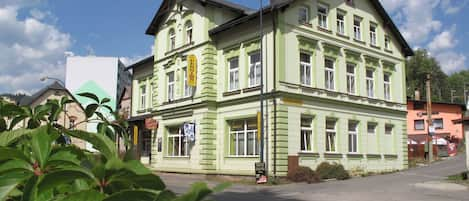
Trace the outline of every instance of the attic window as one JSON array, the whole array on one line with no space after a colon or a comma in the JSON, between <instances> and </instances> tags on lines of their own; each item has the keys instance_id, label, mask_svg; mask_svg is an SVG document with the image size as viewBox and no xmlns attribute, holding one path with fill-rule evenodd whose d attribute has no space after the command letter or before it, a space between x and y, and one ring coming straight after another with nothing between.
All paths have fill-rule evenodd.
<instances>
[{"instance_id":1,"label":"attic window","mask_svg":"<svg viewBox=\"0 0 469 201\"><path fill-rule=\"evenodd\" d=\"M345 3L350 6L354 6L354 4L353 0L345 0Z\"/></svg>"}]
</instances>

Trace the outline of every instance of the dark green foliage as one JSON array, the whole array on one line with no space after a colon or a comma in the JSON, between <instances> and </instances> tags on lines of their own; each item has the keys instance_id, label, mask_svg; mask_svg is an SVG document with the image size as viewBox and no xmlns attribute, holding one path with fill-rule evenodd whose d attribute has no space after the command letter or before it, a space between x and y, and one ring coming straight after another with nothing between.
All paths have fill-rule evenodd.
<instances>
[{"instance_id":1,"label":"dark green foliage","mask_svg":"<svg viewBox=\"0 0 469 201\"><path fill-rule=\"evenodd\" d=\"M310 168L301 166L292 171L289 171L287 177L290 181L296 182L300 182L315 183L320 181L320 180L319 176Z\"/></svg>"},{"instance_id":2,"label":"dark green foliage","mask_svg":"<svg viewBox=\"0 0 469 201\"><path fill-rule=\"evenodd\" d=\"M348 172L344 169L343 165L336 163L331 164L328 162L323 162L316 168L316 172L321 179L332 179L345 180L350 178L350 176Z\"/></svg>"},{"instance_id":3,"label":"dark green foliage","mask_svg":"<svg viewBox=\"0 0 469 201\"><path fill-rule=\"evenodd\" d=\"M131 200L152 201L187 200L196 201L203 200L210 194L228 187L224 184L216 187L212 190L202 183L194 184L189 192L178 197L166 188L166 186L160 178L134 158L132 152L122 154L126 156L123 161L119 156L114 139L121 137L128 146L133 150L126 130L127 124L105 104L110 101L107 99L99 100L97 96L87 93L81 95L96 101L86 107L86 116L91 119L77 124L98 121L99 128L97 133L92 133L66 128L56 123L66 104L73 103L65 97L59 101L51 100L34 108L20 107L0 101L0 201L44 201L48 200L93 201L106 201ZM91 144L100 153L90 153L72 145L67 145L61 141L62 135L68 135L85 141ZM116 120L111 122L100 112L101 109L110 110ZM27 128L15 129L21 121L25 121ZM4 121L8 119L13 121Z\"/></svg>"}]
</instances>

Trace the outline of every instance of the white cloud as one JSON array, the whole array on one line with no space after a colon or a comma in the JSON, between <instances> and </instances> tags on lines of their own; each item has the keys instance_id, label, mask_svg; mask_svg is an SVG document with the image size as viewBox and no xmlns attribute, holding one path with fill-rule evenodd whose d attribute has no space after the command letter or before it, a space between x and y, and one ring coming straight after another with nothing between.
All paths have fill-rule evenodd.
<instances>
[{"instance_id":1,"label":"white cloud","mask_svg":"<svg viewBox=\"0 0 469 201\"><path fill-rule=\"evenodd\" d=\"M434 37L432 41L428 44L429 51L435 53L450 49L456 46L458 42L459 41L455 39L456 26L454 24L451 29L442 32Z\"/></svg>"},{"instance_id":2,"label":"white cloud","mask_svg":"<svg viewBox=\"0 0 469 201\"><path fill-rule=\"evenodd\" d=\"M443 52L436 55L435 54L435 58L439 61L443 71L448 74L454 73L454 72L462 70L466 68L466 65L465 65L467 58L465 55L451 51L446 51L448 52Z\"/></svg>"},{"instance_id":3,"label":"white cloud","mask_svg":"<svg viewBox=\"0 0 469 201\"><path fill-rule=\"evenodd\" d=\"M2 31L0 31L0 57L0 83L0 93L8 92L12 93L19 92L26 92L33 93L45 85L38 80L44 76L49 76L63 79L64 75L64 64L65 56L64 52L70 48L72 42L69 34L61 32L53 25L44 22L47 17L51 15L50 12L36 10L34 9L29 12L31 16L27 16L23 19L18 19L18 11L26 6L31 6L41 1L39 0L3 0L0 4L0 27L2 27Z\"/></svg>"},{"instance_id":4,"label":"white cloud","mask_svg":"<svg viewBox=\"0 0 469 201\"><path fill-rule=\"evenodd\" d=\"M469 1L469 0L441 0L441 7L445 13L446 14L455 14L457 13L466 6ZM457 3L454 3L455 2Z\"/></svg>"}]
</instances>

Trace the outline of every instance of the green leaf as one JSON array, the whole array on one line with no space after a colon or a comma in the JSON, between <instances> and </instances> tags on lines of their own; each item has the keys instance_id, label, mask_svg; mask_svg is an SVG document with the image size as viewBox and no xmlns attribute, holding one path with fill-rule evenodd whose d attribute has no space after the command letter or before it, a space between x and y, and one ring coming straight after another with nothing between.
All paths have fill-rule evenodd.
<instances>
[{"instance_id":1,"label":"green leaf","mask_svg":"<svg viewBox=\"0 0 469 201\"><path fill-rule=\"evenodd\" d=\"M6 130L7 130L7 125L5 119L2 117L0 117L0 134Z\"/></svg>"},{"instance_id":2,"label":"green leaf","mask_svg":"<svg viewBox=\"0 0 469 201\"><path fill-rule=\"evenodd\" d=\"M158 196L160 192L145 190L141 189L143 190L127 190L118 192L114 194L113 194L102 201L127 201L131 200L140 201L154 201Z\"/></svg>"},{"instance_id":3,"label":"green leaf","mask_svg":"<svg viewBox=\"0 0 469 201\"><path fill-rule=\"evenodd\" d=\"M228 188L232 186L232 184L228 182L224 182L224 183L219 184L212 189L214 193L218 193L223 191Z\"/></svg>"},{"instance_id":4,"label":"green leaf","mask_svg":"<svg viewBox=\"0 0 469 201\"><path fill-rule=\"evenodd\" d=\"M83 191L75 193L70 194L61 199L57 200L60 201L100 201L104 199L105 197L105 195L95 190L85 190L87 191Z\"/></svg>"},{"instance_id":5,"label":"green leaf","mask_svg":"<svg viewBox=\"0 0 469 201\"><path fill-rule=\"evenodd\" d=\"M87 106L85 110L86 117L89 118L93 116L93 115L96 111L99 106L98 104L91 104L87 105Z\"/></svg>"},{"instance_id":6,"label":"green leaf","mask_svg":"<svg viewBox=\"0 0 469 201\"><path fill-rule=\"evenodd\" d=\"M26 116L18 116L14 117L10 123L9 130L13 130L14 127L19 123L25 119L26 119Z\"/></svg>"},{"instance_id":7,"label":"green leaf","mask_svg":"<svg viewBox=\"0 0 469 201\"><path fill-rule=\"evenodd\" d=\"M107 103L111 101L112 100L108 98L104 98L101 100L101 104L103 104Z\"/></svg>"},{"instance_id":8,"label":"green leaf","mask_svg":"<svg viewBox=\"0 0 469 201\"><path fill-rule=\"evenodd\" d=\"M102 107L104 107L108 109L111 114L114 110L108 105L102 105Z\"/></svg>"},{"instance_id":9,"label":"green leaf","mask_svg":"<svg viewBox=\"0 0 469 201\"><path fill-rule=\"evenodd\" d=\"M20 160L15 159L4 162L1 164L0 165L0 174L4 174L9 172L22 170L23 171L28 171L32 172L34 171L31 165L27 162L23 160Z\"/></svg>"},{"instance_id":10,"label":"green leaf","mask_svg":"<svg viewBox=\"0 0 469 201\"><path fill-rule=\"evenodd\" d=\"M94 100L96 102L94 103L98 103L100 102L98 97L94 94L86 92L82 93L77 94L80 96L89 98Z\"/></svg>"},{"instance_id":11,"label":"green leaf","mask_svg":"<svg viewBox=\"0 0 469 201\"><path fill-rule=\"evenodd\" d=\"M208 188L206 183L201 182L197 182L197 183L192 184L191 189L190 191L183 195L175 199L174 201L200 201L207 197L206 196L210 195L213 191Z\"/></svg>"},{"instance_id":12,"label":"green leaf","mask_svg":"<svg viewBox=\"0 0 469 201\"><path fill-rule=\"evenodd\" d=\"M155 201L165 201L172 200L176 198L176 195L172 192L168 190L165 190L160 193L159 194Z\"/></svg>"},{"instance_id":13,"label":"green leaf","mask_svg":"<svg viewBox=\"0 0 469 201\"><path fill-rule=\"evenodd\" d=\"M67 163L65 164L80 166L80 160L78 159L79 157L75 152L74 154L74 150L68 149L62 149L51 155L47 163L47 166L56 164Z\"/></svg>"},{"instance_id":14,"label":"green leaf","mask_svg":"<svg viewBox=\"0 0 469 201\"><path fill-rule=\"evenodd\" d=\"M36 185L39 177L33 176L27 182L23 190L23 192L22 201L35 201L35 195L37 185L36 187Z\"/></svg>"},{"instance_id":15,"label":"green leaf","mask_svg":"<svg viewBox=\"0 0 469 201\"><path fill-rule=\"evenodd\" d=\"M90 143L94 146L94 148L98 150L108 159L114 158L118 157L118 154L116 146L114 142L107 137L103 135L100 135L83 131L77 130L66 130L65 133L73 137L75 137L86 141Z\"/></svg>"},{"instance_id":16,"label":"green leaf","mask_svg":"<svg viewBox=\"0 0 469 201\"><path fill-rule=\"evenodd\" d=\"M0 200L6 200L6 199L11 193L15 191L16 187L20 184L26 179L30 177L31 175L30 173L18 172L13 172L15 173L11 173L4 175L0 175Z\"/></svg>"},{"instance_id":17,"label":"green leaf","mask_svg":"<svg viewBox=\"0 0 469 201\"><path fill-rule=\"evenodd\" d=\"M152 174L152 172L147 168L139 161L135 160L130 160L132 161L126 161L124 165L125 168L133 172L134 174L139 175L145 175Z\"/></svg>"},{"instance_id":18,"label":"green leaf","mask_svg":"<svg viewBox=\"0 0 469 201\"><path fill-rule=\"evenodd\" d=\"M39 163L42 170L44 168L48 158L51 151L51 140L48 134L47 133L47 128L45 129L39 129L32 133L31 147L33 154L35 158Z\"/></svg>"},{"instance_id":19,"label":"green leaf","mask_svg":"<svg viewBox=\"0 0 469 201\"><path fill-rule=\"evenodd\" d=\"M92 180L96 182L98 182L95 177L91 173L86 170L82 168L67 168L67 169L55 171L44 175L44 176L38 185L38 192L45 192L50 190L59 185L63 184L67 184L72 182L78 179Z\"/></svg>"},{"instance_id":20,"label":"green leaf","mask_svg":"<svg viewBox=\"0 0 469 201\"><path fill-rule=\"evenodd\" d=\"M17 149L6 147L0 147L0 161L3 161L11 159L17 159L22 160L26 162L30 162L30 159L21 151Z\"/></svg>"},{"instance_id":21,"label":"green leaf","mask_svg":"<svg viewBox=\"0 0 469 201\"><path fill-rule=\"evenodd\" d=\"M42 130L47 128L47 126L42 126L42 127L35 129L18 129L10 131L7 131L0 133L0 146L8 146L14 143L20 138L26 135L30 135L30 134L38 132L38 130Z\"/></svg>"}]
</instances>

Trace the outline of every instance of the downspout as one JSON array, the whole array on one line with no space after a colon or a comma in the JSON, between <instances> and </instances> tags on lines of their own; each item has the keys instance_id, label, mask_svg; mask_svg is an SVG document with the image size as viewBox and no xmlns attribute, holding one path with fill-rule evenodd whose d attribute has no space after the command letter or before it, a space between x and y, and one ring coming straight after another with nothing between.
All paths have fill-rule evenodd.
<instances>
[{"instance_id":1,"label":"downspout","mask_svg":"<svg viewBox=\"0 0 469 201\"><path fill-rule=\"evenodd\" d=\"M276 21L278 16L277 11L273 5L272 7L273 11L272 10L272 15L273 37L273 52L274 50L273 59L273 94L272 92L273 98L274 121L273 138L273 176L274 180L276 179L277 167L277 105L276 86L277 82L276 77L276 62L277 56L276 58L277 50L276 45L277 25L277 21Z\"/></svg>"}]
</instances>

